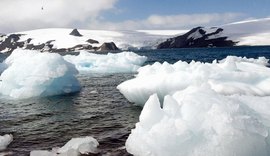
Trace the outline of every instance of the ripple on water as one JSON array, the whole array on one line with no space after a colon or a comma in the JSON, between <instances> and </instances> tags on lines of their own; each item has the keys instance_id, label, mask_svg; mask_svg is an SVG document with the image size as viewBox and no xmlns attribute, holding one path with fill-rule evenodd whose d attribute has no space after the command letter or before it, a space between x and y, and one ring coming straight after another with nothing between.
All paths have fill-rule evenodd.
<instances>
[{"instance_id":1,"label":"ripple on water","mask_svg":"<svg viewBox=\"0 0 270 156\"><path fill-rule=\"evenodd\" d=\"M120 94L116 88L117 85L126 80L131 78L132 74L114 74L105 76L99 75L90 76L86 75L81 75L78 77L83 87L81 92L79 93L66 96L59 96L37 99L24 100L18 101L1 99L0 106L0 134L11 133L14 135L14 140L7 149L6 151L15 153L19 155L28 155L31 150L42 149L50 149L53 147L63 146L71 138L90 135L96 138L100 144L101 154L118 155L128 155L122 147L123 147L130 131L138 120L138 118L141 108L135 106L130 103Z\"/></svg>"}]
</instances>

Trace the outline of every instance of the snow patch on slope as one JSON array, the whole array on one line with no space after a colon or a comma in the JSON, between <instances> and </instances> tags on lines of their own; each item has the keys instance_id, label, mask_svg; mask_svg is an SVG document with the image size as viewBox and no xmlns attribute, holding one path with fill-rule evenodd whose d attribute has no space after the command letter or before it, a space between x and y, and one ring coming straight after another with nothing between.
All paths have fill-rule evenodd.
<instances>
[{"instance_id":1,"label":"snow patch on slope","mask_svg":"<svg viewBox=\"0 0 270 156\"><path fill-rule=\"evenodd\" d=\"M188 37L186 38L195 40L202 37L204 36L199 32L199 31L198 29L197 31L196 31L188 36Z\"/></svg>"}]
</instances>

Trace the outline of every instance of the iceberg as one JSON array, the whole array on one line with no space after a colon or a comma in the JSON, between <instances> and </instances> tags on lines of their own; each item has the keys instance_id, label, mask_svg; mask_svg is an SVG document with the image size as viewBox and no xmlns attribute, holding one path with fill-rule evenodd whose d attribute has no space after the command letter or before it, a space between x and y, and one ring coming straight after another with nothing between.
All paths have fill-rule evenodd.
<instances>
[{"instance_id":1,"label":"iceberg","mask_svg":"<svg viewBox=\"0 0 270 156\"><path fill-rule=\"evenodd\" d=\"M86 136L86 137L77 138L73 138L69 141L62 147L57 149L55 147L52 151L40 150L31 151L30 154L30 156L52 156L63 155L78 156L82 154L88 154L93 153L93 154L97 153L97 148L99 144L97 140L94 138L90 136Z\"/></svg>"},{"instance_id":2,"label":"iceberg","mask_svg":"<svg viewBox=\"0 0 270 156\"><path fill-rule=\"evenodd\" d=\"M0 63L0 95L8 96L13 98L22 99L34 97L59 95L63 94L67 94L80 91L80 84L76 77L77 73L99 73L103 74L120 73L135 73L147 59L147 57L138 55L132 52L112 53L104 54L99 54L89 53L82 50L78 56L72 55L61 56L61 55L54 53L46 53L48 52L41 53L38 51L17 49L2 63Z\"/></svg>"},{"instance_id":3,"label":"iceberg","mask_svg":"<svg viewBox=\"0 0 270 156\"><path fill-rule=\"evenodd\" d=\"M135 128L131 132L126 142L126 148L129 153L140 156L216 156L229 156L233 155L242 156L251 156L255 155L266 156L270 155L270 139L269 135L270 125L270 90L268 86L270 85L270 70L268 67L268 59L261 57L257 59L241 57L230 56L220 61L215 60L211 63L193 62L190 63L179 61L174 64L164 63L156 63L142 67L138 69L139 73L135 78L122 83L117 87L124 95L128 100L144 107Z\"/></svg>"},{"instance_id":4,"label":"iceberg","mask_svg":"<svg viewBox=\"0 0 270 156\"><path fill-rule=\"evenodd\" d=\"M7 67L2 73L0 77L0 94L17 99L22 99L40 96L51 96L56 95L67 94L80 91L80 86L79 82L75 76L79 73L78 72L74 65L64 60L62 56L58 54L52 53L41 53L37 51L25 50L15 50L3 63Z\"/></svg>"},{"instance_id":5,"label":"iceberg","mask_svg":"<svg viewBox=\"0 0 270 156\"><path fill-rule=\"evenodd\" d=\"M262 97L251 95L236 95L230 96L221 94L212 89L208 84L201 86L192 86L164 97L163 107L162 109L157 94L153 94L146 103L142 111L138 122L135 129L132 130L126 142L126 148L129 153L139 156L194 156L230 156L234 155L241 156L253 156L255 155L266 156L270 155L270 139L269 135L270 117L270 96Z\"/></svg>"},{"instance_id":6,"label":"iceberg","mask_svg":"<svg viewBox=\"0 0 270 156\"><path fill-rule=\"evenodd\" d=\"M64 59L69 62L75 65L77 69L81 72L94 73L132 73L137 71L137 69L148 59L144 56L141 56L136 54L132 52L110 53L104 55L100 54L89 53L85 51L81 51L79 55L78 56L72 55L68 55L64 56Z\"/></svg>"},{"instance_id":7,"label":"iceberg","mask_svg":"<svg viewBox=\"0 0 270 156\"><path fill-rule=\"evenodd\" d=\"M0 134L0 151L3 150L5 150L9 144L13 141L13 136L11 134L7 134L2 136Z\"/></svg>"},{"instance_id":8,"label":"iceberg","mask_svg":"<svg viewBox=\"0 0 270 156\"><path fill-rule=\"evenodd\" d=\"M117 86L120 92L131 102L143 106L150 96L156 93L162 102L165 95L171 95L177 91L183 90L190 86L210 85L210 88L223 95L247 95L266 96L270 95L270 90L268 86L270 86L270 69L267 67L268 63L268 59L261 57L257 59L241 57L230 56L220 61L215 60L211 63L193 62L188 63L183 61L179 61L173 64L170 64L166 62L162 63L157 62L152 65L147 65L138 69L138 73L135 78L124 82Z\"/></svg>"}]
</instances>

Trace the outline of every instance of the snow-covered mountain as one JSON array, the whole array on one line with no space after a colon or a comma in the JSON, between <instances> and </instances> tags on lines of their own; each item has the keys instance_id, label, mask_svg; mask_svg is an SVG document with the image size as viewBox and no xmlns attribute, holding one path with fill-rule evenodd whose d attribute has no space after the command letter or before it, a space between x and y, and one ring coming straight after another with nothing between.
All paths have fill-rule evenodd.
<instances>
[{"instance_id":1,"label":"snow-covered mountain","mask_svg":"<svg viewBox=\"0 0 270 156\"><path fill-rule=\"evenodd\" d=\"M259 45L270 45L270 18L265 18L263 19L249 20L232 23L225 25L221 26L224 30L224 35L228 36L228 39L236 41L238 41L237 45L248 45L252 46Z\"/></svg>"},{"instance_id":2,"label":"snow-covered mountain","mask_svg":"<svg viewBox=\"0 0 270 156\"><path fill-rule=\"evenodd\" d=\"M188 32L182 35L167 39L165 42L160 43L157 47L158 49L175 48L185 48L204 47L228 47L233 46L237 43L235 42L227 39L228 37L223 35L223 29L221 28L213 27L208 29L206 28L201 27L197 27L192 29Z\"/></svg>"},{"instance_id":3,"label":"snow-covered mountain","mask_svg":"<svg viewBox=\"0 0 270 156\"><path fill-rule=\"evenodd\" d=\"M185 32L185 30L145 30L123 31L116 31L94 30L78 30L75 34L71 33L75 30L69 29L52 28L48 29L41 29L29 31L21 32L14 33L5 35L4 34L0 35L0 52L10 52L17 48L46 51L51 51L60 52L82 50L104 51L109 50L116 50L119 48L122 50L136 49L145 48L152 48L160 41L162 41L171 36Z\"/></svg>"},{"instance_id":4,"label":"snow-covered mountain","mask_svg":"<svg viewBox=\"0 0 270 156\"><path fill-rule=\"evenodd\" d=\"M97 51L110 50L118 50L117 46L112 42L106 42L107 38L103 37L102 40L98 41L95 39L93 39L94 36L86 34L82 34L76 29L42 29L36 30L31 31L21 32L5 35L0 35L0 51L5 52L10 52L18 48L34 50L61 52L79 50L93 50Z\"/></svg>"},{"instance_id":5,"label":"snow-covered mountain","mask_svg":"<svg viewBox=\"0 0 270 156\"><path fill-rule=\"evenodd\" d=\"M223 47L238 46L245 45L249 46L258 45L270 45L270 18L264 18L266 19L255 20L243 21L229 24L217 27L209 27L211 28L203 27L197 27L192 29L184 34L174 37L170 38L165 41L160 43L157 47L158 49L171 48L183 48L206 47Z\"/></svg>"},{"instance_id":6,"label":"snow-covered mountain","mask_svg":"<svg viewBox=\"0 0 270 156\"><path fill-rule=\"evenodd\" d=\"M10 52L17 48L28 49L34 49L44 51L52 51L61 52L65 51L88 50L102 51L103 50L115 50L118 48L122 50L127 50L149 48L156 48L159 44L167 41L174 37L178 37L184 34L185 38L180 41L186 43L192 47L198 47L221 46L225 44L226 46L241 45L270 45L270 18L263 18L265 19L260 19L236 22L220 26L207 28L203 27L199 27L188 30L136 30L116 31L94 30L78 30L79 35L70 35L72 29L55 28L34 30L9 34L0 34L0 52ZM169 46L164 48L170 48Z\"/></svg>"}]
</instances>

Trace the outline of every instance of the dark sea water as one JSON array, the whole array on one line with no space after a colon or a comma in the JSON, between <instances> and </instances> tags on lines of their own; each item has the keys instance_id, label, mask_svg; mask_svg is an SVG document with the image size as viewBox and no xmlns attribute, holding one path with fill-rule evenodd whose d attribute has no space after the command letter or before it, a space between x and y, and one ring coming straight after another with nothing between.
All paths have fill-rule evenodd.
<instances>
[{"instance_id":1,"label":"dark sea water","mask_svg":"<svg viewBox=\"0 0 270 156\"><path fill-rule=\"evenodd\" d=\"M263 56L269 59L270 57L270 46L256 46L252 47L244 47L222 48L190 48L192 49L185 48L181 49L159 50L155 50L143 51L137 52L138 54L143 55L148 57L148 62L147 60L146 64L153 63L157 61L162 62L166 61L170 63L174 63L180 60L189 62L193 60L197 61L206 62L211 62L216 59L220 60L228 56L228 55L235 56L239 56L251 58L256 58L262 56Z\"/></svg>"},{"instance_id":2,"label":"dark sea water","mask_svg":"<svg viewBox=\"0 0 270 156\"><path fill-rule=\"evenodd\" d=\"M29 155L30 150L44 149L48 150L54 147L61 147L72 138L84 136L92 136L98 140L100 144L100 151L99 155L128 155L123 147L131 129L134 128L135 124L138 120L141 108L129 103L119 92L115 87L123 81L133 78L133 74L92 75L87 74L85 75L79 75L78 78L83 87L80 93L70 95L31 99L17 101L0 98L0 135L13 133L14 140L10 145L5 152L12 152L12 155ZM151 64L157 61L162 62L166 61L172 63L181 60L190 62L191 60L207 62L210 62L216 59L222 59L229 55L250 57L255 58L262 56L270 59L270 47L236 47L234 48L212 48L161 50L138 51L137 53L148 57L146 64ZM0 55L0 61L4 59L6 55Z\"/></svg>"}]
</instances>

